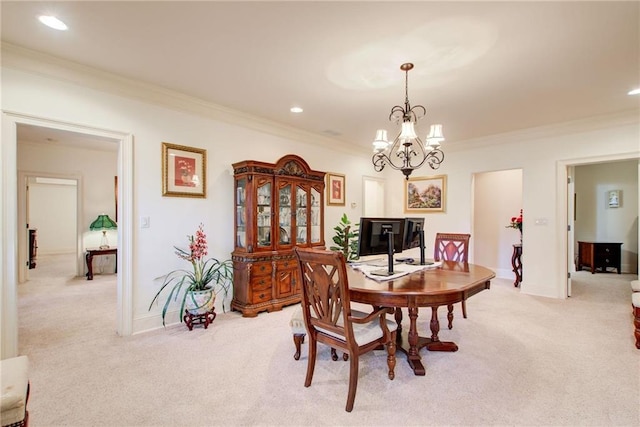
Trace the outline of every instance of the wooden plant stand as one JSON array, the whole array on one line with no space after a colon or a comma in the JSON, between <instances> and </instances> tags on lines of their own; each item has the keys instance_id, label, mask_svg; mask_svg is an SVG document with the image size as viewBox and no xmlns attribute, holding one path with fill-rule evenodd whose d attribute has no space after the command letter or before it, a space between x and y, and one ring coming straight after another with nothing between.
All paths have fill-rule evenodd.
<instances>
[{"instance_id":1,"label":"wooden plant stand","mask_svg":"<svg viewBox=\"0 0 640 427\"><path fill-rule=\"evenodd\" d=\"M216 316L215 309L216 308L212 308L211 310L203 314L197 315L192 314L188 312L185 313L183 320L190 331L192 330L194 325L203 325L206 330L211 322L212 323Z\"/></svg>"}]
</instances>

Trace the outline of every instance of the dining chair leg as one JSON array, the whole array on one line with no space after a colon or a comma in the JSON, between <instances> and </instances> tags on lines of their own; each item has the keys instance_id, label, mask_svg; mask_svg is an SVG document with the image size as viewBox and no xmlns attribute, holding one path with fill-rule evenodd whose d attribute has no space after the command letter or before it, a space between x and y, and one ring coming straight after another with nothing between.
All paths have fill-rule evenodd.
<instances>
[{"instance_id":1,"label":"dining chair leg","mask_svg":"<svg viewBox=\"0 0 640 427\"><path fill-rule=\"evenodd\" d=\"M347 402L345 410L348 412L352 411L354 404L357 387L358 377L359 360L359 356L357 353L351 355L350 360L350 367L349 386Z\"/></svg>"},{"instance_id":2,"label":"dining chair leg","mask_svg":"<svg viewBox=\"0 0 640 427\"><path fill-rule=\"evenodd\" d=\"M467 318L466 302L467 301L463 299L462 302L462 306L463 318Z\"/></svg>"},{"instance_id":3,"label":"dining chair leg","mask_svg":"<svg viewBox=\"0 0 640 427\"><path fill-rule=\"evenodd\" d=\"M294 356L294 360L299 360L301 353L301 344L305 342L304 341L305 334L294 334L293 337L294 343L296 350Z\"/></svg>"},{"instance_id":4,"label":"dining chair leg","mask_svg":"<svg viewBox=\"0 0 640 427\"><path fill-rule=\"evenodd\" d=\"M309 387L311 384L315 366L317 349L317 341L311 337L309 340L309 352L308 359L307 372L305 382L305 387Z\"/></svg>"},{"instance_id":5,"label":"dining chair leg","mask_svg":"<svg viewBox=\"0 0 640 427\"><path fill-rule=\"evenodd\" d=\"M396 330L391 333L391 338L389 343L387 343L387 352L388 354L387 359L388 369L389 367L388 378L392 381L395 377L395 372L396 358L395 353L396 355Z\"/></svg>"},{"instance_id":6,"label":"dining chair leg","mask_svg":"<svg viewBox=\"0 0 640 427\"><path fill-rule=\"evenodd\" d=\"M447 314L448 324L448 329L452 329L452 324L454 316L453 313L453 305L449 305L447 306L448 310Z\"/></svg>"}]
</instances>

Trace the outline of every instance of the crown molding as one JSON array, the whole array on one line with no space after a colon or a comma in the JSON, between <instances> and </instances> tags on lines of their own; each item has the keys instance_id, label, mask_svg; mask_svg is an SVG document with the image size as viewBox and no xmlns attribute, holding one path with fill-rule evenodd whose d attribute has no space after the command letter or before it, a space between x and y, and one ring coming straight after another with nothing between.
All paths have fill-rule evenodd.
<instances>
[{"instance_id":1,"label":"crown molding","mask_svg":"<svg viewBox=\"0 0 640 427\"><path fill-rule=\"evenodd\" d=\"M360 156L369 152L365 148L351 145L335 139L302 130L206 101L155 85L124 77L95 68L2 41L2 66L84 86L101 91L184 112L284 138L295 140Z\"/></svg>"},{"instance_id":2,"label":"crown molding","mask_svg":"<svg viewBox=\"0 0 640 427\"><path fill-rule=\"evenodd\" d=\"M515 141L522 142L566 135L574 134L615 127L640 124L640 112L636 109L617 112L605 115L595 116L571 121L525 129L488 136L449 143L446 144L447 151L462 151L507 144L511 144Z\"/></svg>"}]
</instances>

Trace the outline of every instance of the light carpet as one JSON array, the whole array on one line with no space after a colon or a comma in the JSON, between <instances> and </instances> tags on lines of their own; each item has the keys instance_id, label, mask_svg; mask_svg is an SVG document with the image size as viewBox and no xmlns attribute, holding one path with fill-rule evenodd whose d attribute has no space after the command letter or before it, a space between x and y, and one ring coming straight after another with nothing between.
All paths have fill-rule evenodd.
<instances>
[{"instance_id":1,"label":"light carpet","mask_svg":"<svg viewBox=\"0 0 640 427\"><path fill-rule=\"evenodd\" d=\"M440 339L458 343L458 353L420 352L427 370L426 377L414 377L403 354L399 353L395 380L387 380L385 351L371 353L361 358L358 388L353 413L344 412L348 385L349 362L331 361L328 347L320 346L312 387L303 387L307 362L306 343L300 361L293 360L294 346L288 322L294 307L245 319L238 312L220 313L208 330L197 328L190 332L183 324L125 338L115 335L116 292L114 275L96 275L93 281L72 277L73 259L67 256L40 257L37 269L31 271L31 280L19 286L19 352L30 357L31 395L29 405L31 426L193 426L234 425L296 426L321 425L400 426L477 425L550 426L640 426L640 352L634 345L629 283L636 275L576 273L572 297L565 301L524 295L507 280L495 279L489 289L467 300L468 319L462 318L459 304L455 306L454 329L448 331L442 309ZM421 309L418 330L427 335L429 311Z\"/></svg>"}]
</instances>

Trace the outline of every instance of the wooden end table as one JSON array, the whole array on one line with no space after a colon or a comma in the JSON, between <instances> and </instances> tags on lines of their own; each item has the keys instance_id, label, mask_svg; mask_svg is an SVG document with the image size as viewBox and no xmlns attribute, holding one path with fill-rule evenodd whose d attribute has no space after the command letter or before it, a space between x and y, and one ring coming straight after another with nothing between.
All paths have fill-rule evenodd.
<instances>
[{"instance_id":1,"label":"wooden end table","mask_svg":"<svg viewBox=\"0 0 640 427\"><path fill-rule=\"evenodd\" d=\"M92 265L93 257L96 256L112 255L116 255L115 267L115 271L117 274L117 248L108 248L104 249L96 248L91 249L87 249L85 257L87 266L87 280L93 280L93 269Z\"/></svg>"},{"instance_id":2,"label":"wooden end table","mask_svg":"<svg viewBox=\"0 0 640 427\"><path fill-rule=\"evenodd\" d=\"M522 244L513 244L513 252L511 261L513 269L512 271L515 273L514 287L518 287L522 280L522 263L521 259L522 253Z\"/></svg>"}]
</instances>

